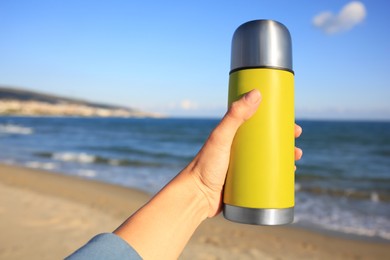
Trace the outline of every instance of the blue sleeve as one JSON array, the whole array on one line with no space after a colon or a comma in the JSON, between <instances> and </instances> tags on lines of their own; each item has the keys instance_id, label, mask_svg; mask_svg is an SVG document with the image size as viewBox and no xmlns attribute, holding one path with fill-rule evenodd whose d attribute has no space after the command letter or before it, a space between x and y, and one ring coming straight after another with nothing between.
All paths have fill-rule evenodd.
<instances>
[{"instance_id":1,"label":"blue sleeve","mask_svg":"<svg viewBox=\"0 0 390 260\"><path fill-rule=\"evenodd\" d=\"M68 260L77 260L94 259L98 260L100 259L104 260L125 259L137 260L142 259L140 256L128 243L118 236L112 233L103 233L105 234L100 234L91 239L88 243L76 251L65 259Z\"/></svg>"}]
</instances>

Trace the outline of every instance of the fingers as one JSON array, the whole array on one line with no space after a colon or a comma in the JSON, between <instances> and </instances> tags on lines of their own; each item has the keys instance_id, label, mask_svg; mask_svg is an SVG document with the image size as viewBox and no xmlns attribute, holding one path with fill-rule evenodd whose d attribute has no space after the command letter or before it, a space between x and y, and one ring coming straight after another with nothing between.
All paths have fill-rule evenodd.
<instances>
[{"instance_id":1,"label":"fingers","mask_svg":"<svg viewBox=\"0 0 390 260\"><path fill-rule=\"evenodd\" d=\"M303 151L299 148L295 147L295 160L300 160L303 154Z\"/></svg>"},{"instance_id":2,"label":"fingers","mask_svg":"<svg viewBox=\"0 0 390 260\"><path fill-rule=\"evenodd\" d=\"M295 138L298 138L302 133L302 129L299 125L295 124Z\"/></svg>"},{"instance_id":3,"label":"fingers","mask_svg":"<svg viewBox=\"0 0 390 260\"><path fill-rule=\"evenodd\" d=\"M234 102L220 123L215 129L212 133L210 137L211 141L219 146L224 145L230 150L231 143L237 130L241 125L244 122L250 118L254 114L258 107L261 101L261 93L255 89L245 94L241 99Z\"/></svg>"},{"instance_id":4,"label":"fingers","mask_svg":"<svg viewBox=\"0 0 390 260\"><path fill-rule=\"evenodd\" d=\"M302 149L295 147L295 160L300 160L302 157L303 153ZM295 138L298 138L302 133L302 129L299 125L295 124ZM295 169L296 171L296 167L295 165Z\"/></svg>"}]
</instances>

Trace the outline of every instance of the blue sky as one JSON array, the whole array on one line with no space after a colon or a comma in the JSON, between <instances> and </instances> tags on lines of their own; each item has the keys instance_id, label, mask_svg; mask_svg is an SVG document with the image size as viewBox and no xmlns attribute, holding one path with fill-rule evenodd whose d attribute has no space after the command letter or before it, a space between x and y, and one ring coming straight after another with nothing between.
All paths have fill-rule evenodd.
<instances>
[{"instance_id":1,"label":"blue sky","mask_svg":"<svg viewBox=\"0 0 390 260\"><path fill-rule=\"evenodd\" d=\"M273 19L284 23L292 34L296 95L296 118L343 119L390 119L390 84L388 79L390 66L389 1L208 1L34 1L2 0L0 4L0 85L19 87L106 103L123 105L151 112L156 112L174 116L221 117L226 109L231 37L235 29L244 22L256 19Z\"/></svg>"}]
</instances>

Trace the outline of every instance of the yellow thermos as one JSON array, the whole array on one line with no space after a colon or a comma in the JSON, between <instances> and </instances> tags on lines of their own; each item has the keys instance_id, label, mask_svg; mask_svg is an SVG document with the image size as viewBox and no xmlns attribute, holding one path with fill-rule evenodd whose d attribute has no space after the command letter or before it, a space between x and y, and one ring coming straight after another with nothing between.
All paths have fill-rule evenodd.
<instances>
[{"instance_id":1,"label":"yellow thermos","mask_svg":"<svg viewBox=\"0 0 390 260\"><path fill-rule=\"evenodd\" d=\"M261 225L278 225L292 223L294 216L294 95L294 75L292 65L292 54L291 37L287 28L281 23L270 20L254 20L246 23L237 28L232 38L231 67L229 83L229 95L228 102L229 106L246 93L256 88L262 93L262 101L255 115L243 124L236 133L231 149L230 162L224 189L224 202L223 211L225 218L236 222Z\"/></svg>"}]
</instances>

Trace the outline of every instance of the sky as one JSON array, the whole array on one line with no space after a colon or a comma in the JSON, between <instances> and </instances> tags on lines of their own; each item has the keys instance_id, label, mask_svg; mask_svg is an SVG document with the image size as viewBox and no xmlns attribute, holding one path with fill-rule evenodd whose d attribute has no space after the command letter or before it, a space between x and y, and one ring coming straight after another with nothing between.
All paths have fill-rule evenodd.
<instances>
[{"instance_id":1,"label":"sky","mask_svg":"<svg viewBox=\"0 0 390 260\"><path fill-rule=\"evenodd\" d=\"M230 61L231 38L236 28L247 21L258 19L273 19L285 24L291 33L293 45L293 66L295 73L295 96L296 118L301 119L351 119L390 120L390 58L389 1L343 1L339 0L319 1L244 1L121 1L115 0L109 1L87 0L39 1L0 0L0 86L16 87L111 104L122 105L145 111L177 117L220 117L226 112Z\"/></svg>"}]
</instances>

